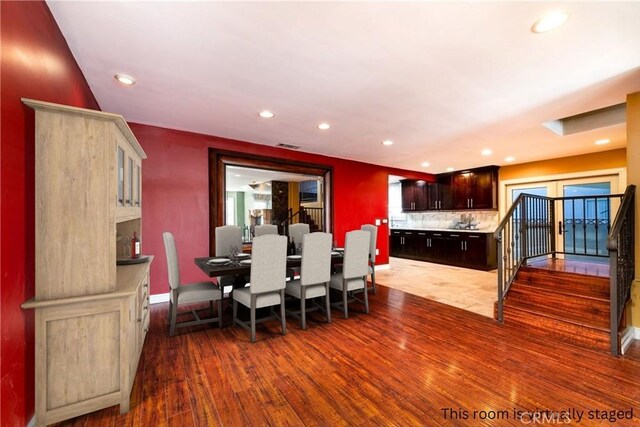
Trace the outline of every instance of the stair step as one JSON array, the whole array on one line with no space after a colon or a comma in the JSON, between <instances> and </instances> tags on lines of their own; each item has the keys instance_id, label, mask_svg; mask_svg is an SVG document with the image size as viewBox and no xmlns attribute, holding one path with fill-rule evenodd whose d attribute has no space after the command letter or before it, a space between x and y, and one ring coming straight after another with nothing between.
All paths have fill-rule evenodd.
<instances>
[{"instance_id":1,"label":"stair step","mask_svg":"<svg viewBox=\"0 0 640 427\"><path fill-rule=\"evenodd\" d=\"M572 320L579 323L599 327L608 328L610 321L610 304L608 299L568 294L554 290L530 285L530 284L517 281L512 284L505 300L505 304L512 306L522 306L538 311L543 314L548 314Z\"/></svg>"},{"instance_id":2,"label":"stair step","mask_svg":"<svg viewBox=\"0 0 640 427\"><path fill-rule=\"evenodd\" d=\"M567 272L541 269L524 266L519 269L516 278L518 282L537 287L571 295L575 295L600 299L608 299L609 295L610 283L608 278L595 276L590 276Z\"/></svg>"},{"instance_id":3,"label":"stair step","mask_svg":"<svg viewBox=\"0 0 640 427\"><path fill-rule=\"evenodd\" d=\"M550 337L563 343L572 344L580 344L590 348L606 351L610 350L609 340L610 336L609 331L605 329L591 327L570 321L548 314L542 314L523 307L519 307L504 305L504 324L517 325L521 327L523 332L530 335L547 340Z\"/></svg>"}]
</instances>

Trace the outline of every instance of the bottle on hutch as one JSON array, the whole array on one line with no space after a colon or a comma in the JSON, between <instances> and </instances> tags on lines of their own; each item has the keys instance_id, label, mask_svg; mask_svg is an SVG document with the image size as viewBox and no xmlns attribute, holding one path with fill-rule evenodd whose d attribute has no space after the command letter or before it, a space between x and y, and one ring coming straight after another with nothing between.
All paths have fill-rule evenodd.
<instances>
[{"instance_id":1,"label":"bottle on hutch","mask_svg":"<svg viewBox=\"0 0 640 427\"><path fill-rule=\"evenodd\" d=\"M134 232L131 244L131 259L135 259L139 258L140 254L140 242L136 234L136 232Z\"/></svg>"}]
</instances>

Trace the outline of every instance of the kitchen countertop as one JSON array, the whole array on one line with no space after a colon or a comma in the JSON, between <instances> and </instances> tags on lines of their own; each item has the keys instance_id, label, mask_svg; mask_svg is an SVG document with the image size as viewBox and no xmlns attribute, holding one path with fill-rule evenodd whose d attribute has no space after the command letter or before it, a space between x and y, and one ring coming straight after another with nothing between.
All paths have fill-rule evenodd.
<instances>
[{"instance_id":1,"label":"kitchen countertop","mask_svg":"<svg viewBox=\"0 0 640 427\"><path fill-rule=\"evenodd\" d=\"M396 228L390 228L391 231L397 230L416 231L424 231L447 232L452 232L473 233L481 233L492 234L496 231L492 229L465 229L443 228L429 228L407 227L398 227Z\"/></svg>"}]
</instances>

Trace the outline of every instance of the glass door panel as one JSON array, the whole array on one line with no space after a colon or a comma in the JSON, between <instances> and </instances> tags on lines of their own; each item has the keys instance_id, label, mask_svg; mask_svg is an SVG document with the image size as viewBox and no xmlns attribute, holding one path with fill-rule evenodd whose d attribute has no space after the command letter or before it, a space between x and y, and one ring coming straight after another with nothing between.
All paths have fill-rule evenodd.
<instances>
[{"instance_id":1,"label":"glass door panel","mask_svg":"<svg viewBox=\"0 0 640 427\"><path fill-rule=\"evenodd\" d=\"M619 206L619 200L597 197L617 193L618 184L616 175L586 179L558 181L558 193L567 198L559 206L559 218L562 218L562 231L558 236L558 245L566 254L564 259L597 261L592 255L608 257L608 251L606 247L607 238L613 218ZM588 199L572 199L572 197L582 197L587 195ZM603 257L602 262L608 261Z\"/></svg>"}]
</instances>

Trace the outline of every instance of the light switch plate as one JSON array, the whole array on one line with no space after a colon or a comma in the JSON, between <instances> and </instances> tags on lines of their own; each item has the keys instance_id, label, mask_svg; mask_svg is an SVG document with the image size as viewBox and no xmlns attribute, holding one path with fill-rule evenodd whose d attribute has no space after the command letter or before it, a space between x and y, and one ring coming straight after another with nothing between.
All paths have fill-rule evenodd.
<instances>
[{"instance_id":1,"label":"light switch plate","mask_svg":"<svg viewBox=\"0 0 640 427\"><path fill-rule=\"evenodd\" d=\"M381 224L381 220L379 219L375 219L375 224L376 226L380 226Z\"/></svg>"}]
</instances>

